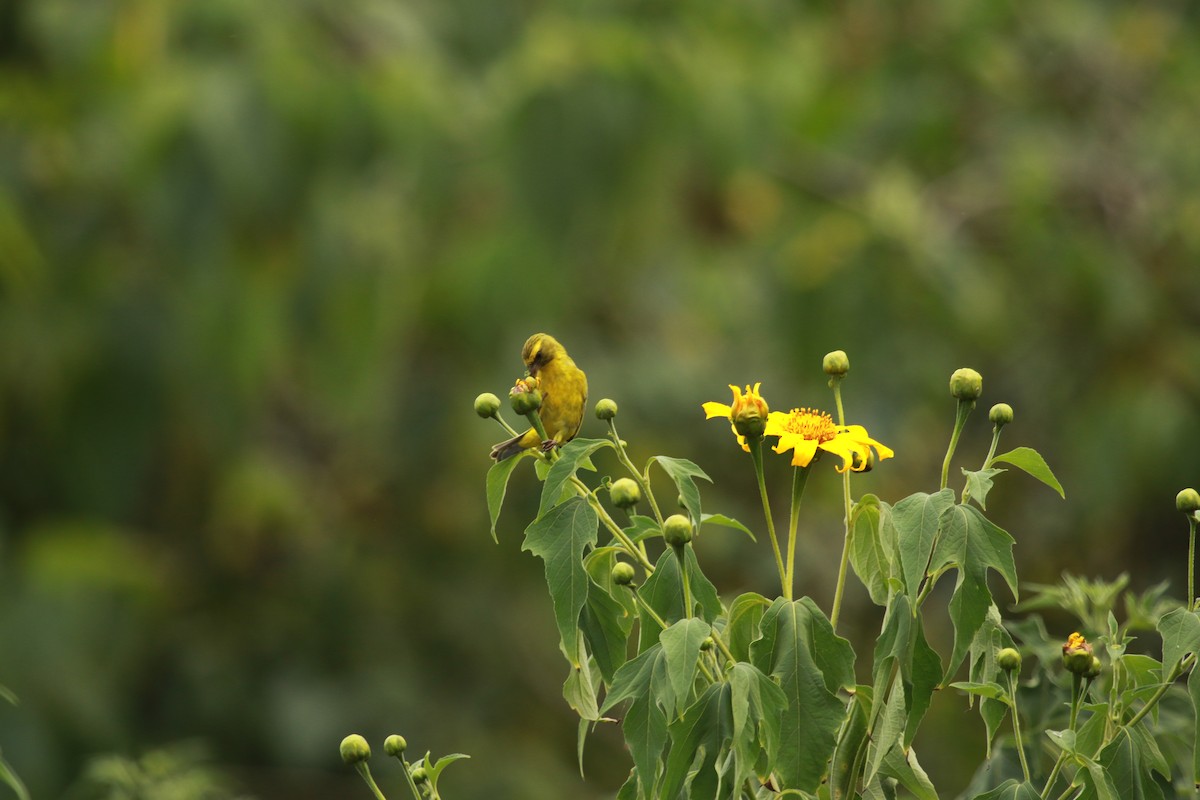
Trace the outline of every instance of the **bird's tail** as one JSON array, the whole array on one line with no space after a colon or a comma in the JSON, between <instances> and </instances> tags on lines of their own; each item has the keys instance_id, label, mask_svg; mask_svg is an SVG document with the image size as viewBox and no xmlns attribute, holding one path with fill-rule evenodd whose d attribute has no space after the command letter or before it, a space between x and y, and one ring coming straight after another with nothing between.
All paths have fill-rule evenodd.
<instances>
[{"instance_id":1,"label":"bird's tail","mask_svg":"<svg viewBox=\"0 0 1200 800\"><path fill-rule=\"evenodd\" d=\"M494 445L490 454L492 459L498 462L514 456L537 443L540 439L534 430L530 429L524 433Z\"/></svg>"}]
</instances>

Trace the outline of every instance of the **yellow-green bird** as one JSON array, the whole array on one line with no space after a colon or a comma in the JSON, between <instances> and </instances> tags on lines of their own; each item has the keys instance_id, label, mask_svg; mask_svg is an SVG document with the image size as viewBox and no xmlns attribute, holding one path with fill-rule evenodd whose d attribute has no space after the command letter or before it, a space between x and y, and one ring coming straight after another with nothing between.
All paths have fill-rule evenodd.
<instances>
[{"instance_id":1,"label":"yellow-green bird","mask_svg":"<svg viewBox=\"0 0 1200 800\"><path fill-rule=\"evenodd\" d=\"M514 456L525 450L539 445L547 449L566 443L576 436L581 426L587 398L587 381L585 373L578 368L565 349L555 338L545 333L536 333L528 338L522 349L522 359L531 376L538 378L542 401L539 413L549 441L544 444L534 427L511 439L498 443L492 448L491 456L496 462Z\"/></svg>"}]
</instances>

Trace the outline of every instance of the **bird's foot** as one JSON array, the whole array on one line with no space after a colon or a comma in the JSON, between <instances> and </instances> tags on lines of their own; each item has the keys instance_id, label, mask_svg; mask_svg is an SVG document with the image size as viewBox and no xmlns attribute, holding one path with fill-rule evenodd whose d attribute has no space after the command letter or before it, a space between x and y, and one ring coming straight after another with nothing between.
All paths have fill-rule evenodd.
<instances>
[{"instance_id":1,"label":"bird's foot","mask_svg":"<svg viewBox=\"0 0 1200 800\"><path fill-rule=\"evenodd\" d=\"M558 441L551 439L549 440L545 440L541 443L540 448L543 453L549 453L561 444Z\"/></svg>"}]
</instances>

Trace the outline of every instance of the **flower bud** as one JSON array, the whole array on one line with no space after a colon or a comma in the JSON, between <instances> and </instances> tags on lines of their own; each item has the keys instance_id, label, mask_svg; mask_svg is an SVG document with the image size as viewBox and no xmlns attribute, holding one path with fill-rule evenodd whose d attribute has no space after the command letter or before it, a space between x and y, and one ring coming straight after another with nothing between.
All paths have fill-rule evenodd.
<instances>
[{"instance_id":1,"label":"flower bud","mask_svg":"<svg viewBox=\"0 0 1200 800\"><path fill-rule=\"evenodd\" d=\"M385 739L384 748L388 756L395 757L399 757L407 748L407 742L403 736L396 734L392 734Z\"/></svg>"},{"instance_id":2,"label":"flower bud","mask_svg":"<svg viewBox=\"0 0 1200 800\"><path fill-rule=\"evenodd\" d=\"M714 641L712 636L706 636L702 641L700 647L700 649L703 653L712 649L714 645Z\"/></svg>"},{"instance_id":3,"label":"flower bud","mask_svg":"<svg viewBox=\"0 0 1200 800\"><path fill-rule=\"evenodd\" d=\"M1176 506L1178 510L1187 514L1191 514L1200 509L1200 494L1194 488L1187 488L1178 493L1176 499Z\"/></svg>"},{"instance_id":4,"label":"flower bud","mask_svg":"<svg viewBox=\"0 0 1200 800\"><path fill-rule=\"evenodd\" d=\"M823 359L822 366L824 372L832 377L841 377L848 373L849 367L849 362L847 354L841 350L835 350L825 355Z\"/></svg>"},{"instance_id":5,"label":"flower bud","mask_svg":"<svg viewBox=\"0 0 1200 800\"><path fill-rule=\"evenodd\" d=\"M1070 672L1083 676L1092 669L1093 648L1080 633L1074 631L1062 647L1062 659L1064 667Z\"/></svg>"},{"instance_id":6,"label":"flower bud","mask_svg":"<svg viewBox=\"0 0 1200 800\"><path fill-rule=\"evenodd\" d=\"M769 412L769 408L766 402L759 393L760 384L755 384L753 388L747 385L745 395L735 389L735 397L730 409L730 418L736 432L741 436L756 440L762 437L766 424Z\"/></svg>"},{"instance_id":7,"label":"flower bud","mask_svg":"<svg viewBox=\"0 0 1200 800\"><path fill-rule=\"evenodd\" d=\"M1100 660L1097 656L1093 655L1089 669L1081 675L1082 677L1091 680L1099 676L1102 670L1102 664Z\"/></svg>"},{"instance_id":8,"label":"flower bud","mask_svg":"<svg viewBox=\"0 0 1200 800\"><path fill-rule=\"evenodd\" d=\"M343 761L348 765L353 765L369 760L371 755L369 745L365 738L358 734L352 734L345 737L340 744L340 753Z\"/></svg>"},{"instance_id":9,"label":"flower bud","mask_svg":"<svg viewBox=\"0 0 1200 800\"><path fill-rule=\"evenodd\" d=\"M420 766L416 766L411 770L410 774L415 784L419 784L424 783L427 779L427 773L424 767Z\"/></svg>"},{"instance_id":10,"label":"flower bud","mask_svg":"<svg viewBox=\"0 0 1200 800\"><path fill-rule=\"evenodd\" d=\"M663 526L664 538L667 543L673 547L682 547L692 540L692 523L685 515L675 514L665 520Z\"/></svg>"},{"instance_id":11,"label":"flower bud","mask_svg":"<svg viewBox=\"0 0 1200 800\"><path fill-rule=\"evenodd\" d=\"M489 393L482 393L475 399L474 408L478 416L485 419L495 416L499 409L500 405L500 400L495 394Z\"/></svg>"},{"instance_id":12,"label":"flower bud","mask_svg":"<svg viewBox=\"0 0 1200 800\"><path fill-rule=\"evenodd\" d=\"M616 402L611 399L603 398L596 403L595 410L595 414L598 419L605 421L613 419L617 414L618 408Z\"/></svg>"},{"instance_id":13,"label":"flower bud","mask_svg":"<svg viewBox=\"0 0 1200 800\"><path fill-rule=\"evenodd\" d=\"M626 562L616 562L611 571L611 578L615 584L625 586L632 584L635 575L635 571L633 566Z\"/></svg>"},{"instance_id":14,"label":"flower bud","mask_svg":"<svg viewBox=\"0 0 1200 800\"><path fill-rule=\"evenodd\" d=\"M996 658L997 664L1004 670L1010 672L1020 670L1022 662L1021 654L1016 649L1009 647L999 651Z\"/></svg>"},{"instance_id":15,"label":"flower bud","mask_svg":"<svg viewBox=\"0 0 1200 800\"><path fill-rule=\"evenodd\" d=\"M620 508L624 509L633 508L640 500L640 489L637 483L629 478L620 478L612 483L610 490L610 496L614 504Z\"/></svg>"},{"instance_id":16,"label":"flower bud","mask_svg":"<svg viewBox=\"0 0 1200 800\"><path fill-rule=\"evenodd\" d=\"M994 424L998 426L1002 426L1013 422L1013 410L1011 406L1005 403L999 403L992 406L989 412L989 420Z\"/></svg>"},{"instance_id":17,"label":"flower bud","mask_svg":"<svg viewBox=\"0 0 1200 800\"><path fill-rule=\"evenodd\" d=\"M949 385L951 393L955 398L961 401L973 401L980 397L982 390L982 376L976 370L968 368L960 368L952 374Z\"/></svg>"},{"instance_id":18,"label":"flower bud","mask_svg":"<svg viewBox=\"0 0 1200 800\"><path fill-rule=\"evenodd\" d=\"M525 378L518 380L509 393L510 404L514 412L522 416L528 415L540 408L542 400L538 378Z\"/></svg>"}]
</instances>

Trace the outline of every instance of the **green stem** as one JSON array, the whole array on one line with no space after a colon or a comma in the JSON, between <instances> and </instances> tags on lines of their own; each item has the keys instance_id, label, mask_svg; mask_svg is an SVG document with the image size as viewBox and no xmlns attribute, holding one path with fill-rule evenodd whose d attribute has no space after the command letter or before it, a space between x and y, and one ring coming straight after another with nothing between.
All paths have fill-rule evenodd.
<instances>
[{"instance_id":1,"label":"green stem","mask_svg":"<svg viewBox=\"0 0 1200 800\"><path fill-rule=\"evenodd\" d=\"M799 515L802 499L809 473L809 467L795 467L793 478L789 524L785 581L787 589L787 597L793 597L794 577L794 565Z\"/></svg>"},{"instance_id":2,"label":"green stem","mask_svg":"<svg viewBox=\"0 0 1200 800\"><path fill-rule=\"evenodd\" d=\"M1073 733L1076 729L1077 718L1082 695L1081 687L1082 679L1078 673L1072 673L1072 697L1069 728ZM1040 795L1043 800L1048 800L1050 792L1065 762L1067 753L1064 749L1059 753L1050 775Z\"/></svg>"},{"instance_id":3,"label":"green stem","mask_svg":"<svg viewBox=\"0 0 1200 800\"><path fill-rule=\"evenodd\" d=\"M399 757L407 783L412 793L415 800L423 800L421 796L420 792L413 779L410 770L410 764L401 757Z\"/></svg>"},{"instance_id":4,"label":"green stem","mask_svg":"<svg viewBox=\"0 0 1200 800\"><path fill-rule=\"evenodd\" d=\"M1066 789L1059 796L1056 800L1064 800L1074 791L1078 788L1071 782Z\"/></svg>"},{"instance_id":5,"label":"green stem","mask_svg":"<svg viewBox=\"0 0 1200 800\"><path fill-rule=\"evenodd\" d=\"M1190 613L1195 607L1194 580L1195 552L1196 530L1197 525L1194 514L1188 514L1190 532L1189 539L1188 574L1188 602L1187 606Z\"/></svg>"},{"instance_id":6,"label":"green stem","mask_svg":"<svg viewBox=\"0 0 1200 800\"><path fill-rule=\"evenodd\" d=\"M775 529L765 482L762 458L762 438L756 440L747 438L746 442L750 449L758 483L769 535L773 550L784 596L788 600L792 599L790 587L787 581L787 576Z\"/></svg>"},{"instance_id":7,"label":"green stem","mask_svg":"<svg viewBox=\"0 0 1200 800\"><path fill-rule=\"evenodd\" d=\"M610 435L614 443L619 461L634 478L650 506L656 520L661 526L664 521L646 476L639 472L628 455L625 447L617 432L614 420L609 419Z\"/></svg>"},{"instance_id":8,"label":"green stem","mask_svg":"<svg viewBox=\"0 0 1200 800\"><path fill-rule=\"evenodd\" d=\"M985 470L990 467L997 448L1002 426L997 423L994 427L992 441L987 456L984 461L980 471ZM970 495L969 487L964 486L961 498L961 504L966 504Z\"/></svg>"},{"instance_id":9,"label":"green stem","mask_svg":"<svg viewBox=\"0 0 1200 800\"><path fill-rule=\"evenodd\" d=\"M355 764L356 769L367 784L377 799L378 800L387 800L381 791L373 778L365 761L362 761Z\"/></svg>"},{"instance_id":10,"label":"green stem","mask_svg":"<svg viewBox=\"0 0 1200 800\"><path fill-rule=\"evenodd\" d=\"M1196 659L1195 654L1190 654L1175 667L1168 678L1129 721L1123 726L1130 729L1139 722L1161 699L1178 677L1188 671L1193 665Z\"/></svg>"},{"instance_id":11,"label":"green stem","mask_svg":"<svg viewBox=\"0 0 1200 800\"><path fill-rule=\"evenodd\" d=\"M690 583L685 554L686 545L673 548L680 569L684 599L684 618L691 618L693 609Z\"/></svg>"},{"instance_id":12,"label":"green stem","mask_svg":"<svg viewBox=\"0 0 1200 800\"><path fill-rule=\"evenodd\" d=\"M631 584L629 588L635 600L646 613L659 625L661 629L666 630L669 626L657 613L644 598L642 598L636 587Z\"/></svg>"},{"instance_id":13,"label":"green stem","mask_svg":"<svg viewBox=\"0 0 1200 800\"><path fill-rule=\"evenodd\" d=\"M624 531L616 524L603 506L595 496L577 476L572 476L571 481L580 495L586 498L588 502L596 512L600 520L633 558L642 564L648 575L654 573L654 567L645 552L636 546Z\"/></svg>"},{"instance_id":14,"label":"green stem","mask_svg":"<svg viewBox=\"0 0 1200 800\"><path fill-rule=\"evenodd\" d=\"M511 436L515 437L519 435L517 431L503 419L498 410L497 412L493 417Z\"/></svg>"},{"instance_id":15,"label":"green stem","mask_svg":"<svg viewBox=\"0 0 1200 800\"><path fill-rule=\"evenodd\" d=\"M955 425L946 455L944 459L941 474L940 489L945 489L948 481L949 466L954 453L962 430L969 415L975 404L974 401L964 401L960 400L957 405Z\"/></svg>"},{"instance_id":16,"label":"green stem","mask_svg":"<svg viewBox=\"0 0 1200 800\"><path fill-rule=\"evenodd\" d=\"M845 526L844 540L830 621L832 628L836 632L846 579L849 555L851 516L850 471L848 467L843 473L843 483Z\"/></svg>"},{"instance_id":17,"label":"green stem","mask_svg":"<svg viewBox=\"0 0 1200 800\"><path fill-rule=\"evenodd\" d=\"M1030 773L1024 750L1020 725L1017 697L1017 686L1014 672L1009 670L1008 675L1010 692L1012 719L1015 742L1019 757L1025 783L1030 783Z\"/></svg>"}]
</instances>

